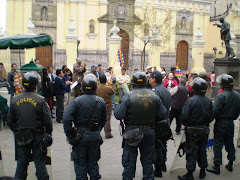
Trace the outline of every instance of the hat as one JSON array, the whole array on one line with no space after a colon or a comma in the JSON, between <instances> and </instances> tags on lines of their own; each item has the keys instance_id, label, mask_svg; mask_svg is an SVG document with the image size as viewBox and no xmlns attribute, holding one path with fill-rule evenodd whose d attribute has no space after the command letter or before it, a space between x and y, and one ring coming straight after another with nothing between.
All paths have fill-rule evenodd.
<instances>
[{"instance_id":1,"label":"hat","mask_svg":"<svg viewBox=\"0 0 240 180\"><path fill-rule=\"evenodd\" d=\"M151 66L147 66L146 70L147 69L154 68Z\"/></svg>"},{"instance_id":2,"label":"hat","mask_svg":"<svg viewBox=\"0 0 240 180\"><path fill-rule=\"evenodd\" d=\"M166 76L166 72L164 71L161 72L162 76L164 73Z\"/></svg>"},{"instance_id":3,"label":"hat","mask_svg":"<svg viewBox=\"0 0 240 180\"><path fill-rule=\"evenodd\" d=\"M157 71L153 71L150 75L151 78L155 78L155 79L158 84L162 82L162 75L159 71L155 70Z\"/></svg>"},{"instance_id":4,"label":"hat","mask_svg":"<svg viewBox=\"0 0 240 180\"><path fill-rule=\"evenodd\" d=\"M93 68L97 68L99 67L95 64L93 64L92 63L91 68L95 67Z\"/></svg>"}]
</instances>

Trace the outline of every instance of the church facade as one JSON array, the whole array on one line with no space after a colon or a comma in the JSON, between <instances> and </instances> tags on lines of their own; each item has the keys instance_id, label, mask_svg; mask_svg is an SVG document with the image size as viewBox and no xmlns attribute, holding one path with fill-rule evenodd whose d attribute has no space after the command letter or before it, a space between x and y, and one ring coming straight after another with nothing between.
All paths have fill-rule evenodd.
<instances>
[{"instance_id":1,"label":"church facade","mask_svg":"<svg viewBox=\"0 0 240 180\"><path fill-rule=\"evenodd\" d=\"M239 4L233 4L226 7L226 12L222 14L211 16L215 0L7 0L7 35L26 34L28 33L29 16L35 27L31 30L36 34L47 34L52 38L54 43L53 47L42 47L31 50L25 50L21 51L22 59L25 59L25 63L29 62L31 57L33 58L38 57L44 66L48 65L53 66L55 70L70 61L74 63L75 59L70 58L67 54L67 37L71 31L76 36L77 56L81 58L83 62L89 65L94 64L102 64L106 69L109 64L109 38L111 34L110 30L113 26L113 21L117 19L117 25L120 29L118 35L122 38L121 47L125 62L125 67L131 72L136 68L140 69L143 62L145 66L149 65L158 67L162 66L169 70L170 67L178 65L182 70L192 69L192 43L199 26L203 35L203 39L206 43L204 49L204 66L208 73L213 70L213 58L224 56L225 52L220 36L219 28L212 25L221 17L225 17L227 21L231 24L232 31L236 38L234 40L234 48L239 50L240 38L240 23ZM9 56L7 65L13 62L18 62L18 51L8 51Z\"/></svg>"}]
</instances>

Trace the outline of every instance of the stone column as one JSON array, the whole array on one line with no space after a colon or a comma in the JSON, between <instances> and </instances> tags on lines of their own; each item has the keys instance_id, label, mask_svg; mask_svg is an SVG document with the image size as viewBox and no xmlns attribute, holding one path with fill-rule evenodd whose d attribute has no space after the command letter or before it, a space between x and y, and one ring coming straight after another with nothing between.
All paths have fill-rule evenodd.
<instances>
[{"instance_id":1,"label":"stone column","mask_svg":"<svg viewBox=\"0 0 240 180\"><path fill-rule=\"evenodd\" d=\"M148 64L151 66L155 66L157 67L157 71L158 70L162 69L160 67L160 53L159 46L161 42L161 41L159 37L158 38L159 30L156 23L154 23L154 26L152 32L152 37L150 39L152 53L149 53L149 60ZM145 72L145 69L144 70Z\"/></svg>"},{"instance_id":2,"label":"stone column","mask_svg":"<svg viewBox=\"0 0 240 180\"><path fill-rule=\"evenodd\" d=\"M194 35L196 39L192 42L192 66L191 73L195 73L206 72L206 70L204 68L204 47L205 43L202 39L203 35L200 31L200 27L198 27L198 30L196 34Z\"/></svg>"},{"instance_id":3,"label":"stone column","mask_svg":"<svg viewBox=\"0 0 240 180\"><path fill-rule=\"evenodd\" d=\"M32 49L25 49L25 61L24 59L20 60L22 61L22 65L23 65L30 62L32 58L34 60L36 56L36 49L34 48L30 48ZM27 30L28 30L26 34L27 35L36 35L33 31L35 27L35 26L32 22L32 18L30 15L29 20L29 22L27 26Z\"/></svg>"},{"instance_id":4,"label":"stone column","mask_svg":"<svg viewBox=\"0 0 240 180\"><path fill-rule=\"evenodd\" d=\"M119 75L121 71L121 69L120 65L118 61L117 53L121 43L122 38L116 34L121 30L116 26L117 22L115 19L113 23L114 25L114 27L109 31L113 34L109 37L109 50L108 55L109 63L109 67L113 67L115 76L116 75Z\"/></svg>"},{"instance_id":5,"label":"stone column","mask_svg":"<svg viewBox=\"0 0 240 180\"><path fill-rule=\"evenodd\" d=\"M66 37L66 51L67 59L67 63L66 63L68 68L72 70L70 71L73 71L73 65L76 61L77 55L77 44L78 34L77 36L74 32L76 29L76 27L73 22L74 22L72 18L71 20L71 23L68 28L69 32L69 33Z\"/></svg>"},{"instance_id":6,"label":"stone column","mask_svg":"<svg viewBox=\"0 0 240 180\"><path fill-rule=\"evenodd\" d=\"M57 3L57 26L56 39L56 43L57 49L63 49L64 45L64 34L65 36L64 32L65 26L64 28L64 23L65 17L64 19L65 13L64 7L65 5L65 0L58 0Z\"/></svg>"}]
</instances>

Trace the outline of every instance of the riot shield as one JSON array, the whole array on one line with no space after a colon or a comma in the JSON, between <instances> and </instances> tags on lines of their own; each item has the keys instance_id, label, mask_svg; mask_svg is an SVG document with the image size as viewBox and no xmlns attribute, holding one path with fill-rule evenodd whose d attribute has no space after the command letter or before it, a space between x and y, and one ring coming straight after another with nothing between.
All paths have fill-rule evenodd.
<instances>
[{"instance_id":1,"label":"riot shield","mask_svg":"<svg viewBox=\"0 0 240 180\"><path fill-rule=\"evenodd\" d=\"M185 152L186 136L184 132L181 140L176 154L175 155L175 156L172 166L170 170L170 173L172 173L179 170L180 169L186 169L186 160L185 156L186 158Z\"/></svg>"}]
</instances>

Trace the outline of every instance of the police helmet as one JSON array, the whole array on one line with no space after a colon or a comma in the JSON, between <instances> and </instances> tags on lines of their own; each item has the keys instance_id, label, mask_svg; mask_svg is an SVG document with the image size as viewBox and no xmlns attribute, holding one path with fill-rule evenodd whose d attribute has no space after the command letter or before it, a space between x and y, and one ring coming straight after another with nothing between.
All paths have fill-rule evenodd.
<instances>
[{"instance_id":1,"label":"police helmet","mask_svg":"<svg viewBox=\"0 0 240 180\"><path fill-rule=\"evenodd\" d=\"M229 89L233 89L234 82L233 81L233 77L230 75L223 75L221 78L221 85L220 83L221 88Z\"/></svg>"},{"instance_id":2,"label":"police helmet","mask_svg":"<svg viewBox=\"0 0 240 180\"><path fill-rule=\"evenodd\" d=\"M205 95L207 88L207 83L204 79L200 78L198 78L194 83L192 88L193 88L195 94L203 96Z\"/></svg>"},{"instance_id":3,"label":"police helmet","mask_svg":"<svg viewBox=\"0 0 240 180\"><path fill-rule=\"evenodd\" d=\"M97 80L95 76L91 74L90 74L85 77L84 78L82 82L82 88L83 94L95 94L97 89Z\"/></svg>"},{"instance_id":4,"label":"police helmet","mask_svg":"<svg viewBox=\"0 0 240 180\"><path fill-rule=\"evenodd\" d=\"M147 77L146 77L145 73L139 71L139 72L134 73L131 79L131 84L135 86L141 86L146 85L147 81Z\"/></svg>"},{"instance_id":5,"label":"police helmet","mask_svg":"<svg viewBox=\"0 0 240 180\"><path fill-rule=\"evenodd\" d=\"M36 86L38 83L38 78L37 74L36 74L32 72L28 72L24 74L22 81L23 87L27 90L35 90Z\"/></svg>"},{"instance_id":6,"label":"police helmet","mask_svg":"<svg viewBox=\"0 0 240 180\"><path fill-rule=\"evenodd\" d=\"M150 75L151 78L155 78L157 84L161 84L162 82L162 75L159 71L155 70L157 71L153 71Z\"/></svg>"}]
</instances>

